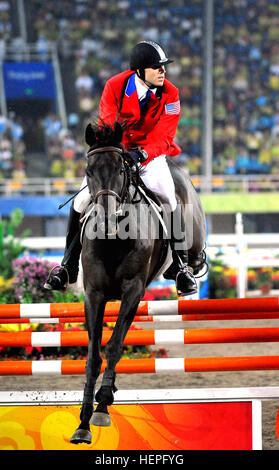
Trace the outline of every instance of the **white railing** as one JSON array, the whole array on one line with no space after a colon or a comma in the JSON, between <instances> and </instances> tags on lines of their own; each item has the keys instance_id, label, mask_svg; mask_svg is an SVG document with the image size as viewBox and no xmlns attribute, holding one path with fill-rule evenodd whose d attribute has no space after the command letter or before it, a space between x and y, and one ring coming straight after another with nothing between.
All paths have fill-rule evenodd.
<instances>
[{"instance_id":1,"label":"white railing","mask_svg":"<svg viewBox=\"0 0 279 470\"><path fill-rule=\"evenodd\" d=\"M249 250L246 255L254 261L257 255L263 257L270 254L270 250L275 250L278 255L278 263L279 261L279 233L274 233L266 234L244 234L242 239L244 243L244 250ZM221 252L227 259L231 258L231 265L233 262L233 258L237 249L238 252L238 235L234 234L213 234L208 236L208 245L206 250L209 256L217 256L221 247ZM30 250L39 251L52 251L63 250L65 245L65 237L57 236L59 237L28 237L22 241L23 246Z\"/></svg>"},{"instance_id":2,"label":"white railing","mask_svg":"<svg viewBox=\"0 0 279 470\"><path fill-rule=\"evenodd\" d=\"M20 195L42 195L49 196L58 194L63 195L74 193L79 189L81 182L81 178L77 178L67 179L62 177L50 178L45 178L40 178L10 179L0 180L0 196L5 197ZM245 193L254 192L279 192L279 175L251 175L239 176L215 175L211 181L211 187L213 192L220 193L233 191ZM198 191L203 186L203 177L195 175L191 177L193 183Z\"/></svg>"},{"instance_id":3,"label":"white railing","mask_svg":"<svg viewBox=\"0 0 279 470\"><path fill-rule=\"evenodd\" d=\"M33 43L29 43L23 42L15 48L13 45L7 44L3 44L0 53L2 60L15 61L21 62L33 60L37 61L42 60L47 61L52 59L52 55L53 49L57 47L55 42L48 41L44 47L44 52L40 51L37 44Z\"/></svg>"},{"instance_id":4,"label":"white railing","mask_svg":"<svg viewBox=\"0 0 279 470\"><path fill-rule=\"evenodd\" d=\"M206 250L208 257L214 259L218 254L226 265L237 269L237 296L241 298L253 295L258 295L258 292L248 292L247 288L248 276L248 268L268 267L279 268L279 233L265 234L244 234L241 214L237 214L236 232L232 234L211 234L208 238L208 246ZM23 244L27 250L39 253L44 253L45 257L51 256L51 251L56 252L55 257L51 260L60 263L65 244L65 237L31 237L24 239ZM278 292L273 291L271 295L278 295Z\"/></svg>"},{"instance_id":5,"label":"white railing","mask_svg":"<svg viewBox=\"0 0 279 470\"><path fill-rule=\"evenodd\" d=\"M205 188L210 187L212 192L240 192L244 193L253 192L275 192L279 191L279 175L213 175L208 185L208 179L202 176L197 176L193 175L191 178L194 185L197 189Z\"/></svg>"},{"instance_id":6,"label":"white railing","mask_svg":"<svg viewBox=\"0 0 279 470\"><path fill-rule=\"evenodd\" d=\"M19 195L41 195L46 196L59 195L63 195L70 194L75 192L79 189L81 182L81 178L76 178L68 179L62 178L36 178L16 179L12 179L0 180L0 196L5 197L9 197Z\"/></svg>"}]
</instances>

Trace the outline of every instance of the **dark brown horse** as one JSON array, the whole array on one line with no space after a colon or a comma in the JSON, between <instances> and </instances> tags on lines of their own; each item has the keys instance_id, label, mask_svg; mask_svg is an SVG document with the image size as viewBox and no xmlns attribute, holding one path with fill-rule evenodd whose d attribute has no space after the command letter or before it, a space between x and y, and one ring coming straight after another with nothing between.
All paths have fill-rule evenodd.
<instances>
[{"instance_id":1,"label":"dark brown horse","mask_svg":"<svg viewBox=\"0 0 279 470\"><path fill-rule=\"evenodd\" d=\"M85 297L85 314L89 338L88 355L86 366L86 381L82 406L80 416L81 422L71 439L72 443L91 443L90 424L108 426L111 420L106 407L112 404L114 399L116 373L115 368L122 355L123 341L134 318L140 301L144 295L146 287L172 262L167 256L164 264L162 254L166 249L166 241L163 236L153 236L156 231L156 217L150 215L150 209L141 193L137 188L136 176L133 171L134 163L121 144L122 136L122 127L117 123L114 128L107 126L88 126L86 130L86 141L89 146L88 159L86 173L92 200L92 212L83 231L82 257ZM206 232L205 217L199 198L189 178L174 164L170 162L170 167L175 183L177 196L184 208L189 255L189 259L194 258L204 249ZM103 375L101 386L95 397L98 405L94 412L95 383L100 373L102 363L101 350L101 343L105 305L109 300L121 300L121 306L112 336L105 349L107 365ZM125 215L129 212L128 236L120 232L121 221L125 223ZM149 226L148 236L142 237L141 228ZM114 224L112 229L109 224Z\"/></svg>"}]
</instances>

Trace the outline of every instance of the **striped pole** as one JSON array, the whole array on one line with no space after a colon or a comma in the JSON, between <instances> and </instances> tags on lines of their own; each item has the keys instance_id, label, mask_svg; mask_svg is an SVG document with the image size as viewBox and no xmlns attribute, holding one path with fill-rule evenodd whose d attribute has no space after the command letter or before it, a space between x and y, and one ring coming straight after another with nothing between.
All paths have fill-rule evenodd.
<instances>
[{"instance_id":1,"label":"striped pole","mask_svg":"<svg viewBox=\"0 0 279 470\"><path fill-rule=\"evenodd\" d=\"M205 315L214 314L229 314L254 312L279 312L279 297L272 297L270 298L229 299L175 300L143 301L139 304L137 315L185 315L200 314ZM35 317L52 318L71 317L69 316L84 317L84 303L73 303L43 304L12 304L0 305L0 318L30 318ZM117 316L120 308L121 302L107 302L105 309L105 316Z\"/></svg>"},{"instance_id":2,"label":"striped pole","mask_svg":"<svg viewBox=\"0 0 279 470\"><path fill-rule=\"evenodd\" d=\"M0 318L0 324L34 324L38 323L43 324L54 324L77 323L85 323L86 320L85 317L73 317L51 318L48 319L44 318L37 318ZM186 321L183 315L166 315L162 316L135 316L133 322L179 322ZM103 320L104 323L112 323L117 322L118 316L110 317L104 317Z\"/></svg>"},{"instance_id":3,"label":"striped pole","mask_svg":"<svg viewBox=\"0 0 279 470\"><path fill-rule=\"evenodd\" d=\"M0 305L0 318L49 318L78 317L84 317L84 303L59 303L55 304L45 303L34 303L32 304L12 304Z\"/></svg>"},{"instance_id":4,"label":"striped pole","mask_svg":"<svg viewBox=\"0 0 279 470\"><path fill-rule=\"evenodd\" d=\"M160 315L139 315L135 316L133 322L177 322L225 320L244 320L261 319L265 320L270 319L279 319L279 312L266 312L251 312L229 313L204 314ZM0 318L0 324L36 324L34 323L47 324L84 323L86 321L85 317L76 317L52 317L46 318L42 317L22 318ZM104 316L103 323L116 322L119 316Z\"/></svg>"},{"instance_id":5,"label":"striped pole","mask_svg":"<svg viewBox=\"0 0 279 470\"><path fill-rule=\"evenodd\" d=\"M171 358L159 359L155 358L149 359L122 359L116 366L116 373L120 374L123 373L164 373L195 372L241 371L270 370L279 370L279 356L255 356L251 357L232 357L190 358ZM46 360L44 361L0 361L0 376L10 375L84 375L86 361L82 360ZM103 361L101 372L103 372L106 366L106 361Z\"/></svg>"},{"instance_id":6,"label":"striped pole","mask_svg":"<svg viewBox=\"0 0 279 470\"><path fill-rule=\"evenodd\" d=\"M166 330L135 330L128 331L123 343L125 345L147 345L180 344L207 344L226 343L279 342L279 328L250 328L206 329L182 329ZM88 346L88 335L87 331L81 331L75 332L64 331L60 332L21 332L17 333L11 332L0 332L0 345L3 347L51 347L84 346ZM104 331L102 337L102 346L106 345L112 335L112 331Z\"/></svg>"}]
</instances>

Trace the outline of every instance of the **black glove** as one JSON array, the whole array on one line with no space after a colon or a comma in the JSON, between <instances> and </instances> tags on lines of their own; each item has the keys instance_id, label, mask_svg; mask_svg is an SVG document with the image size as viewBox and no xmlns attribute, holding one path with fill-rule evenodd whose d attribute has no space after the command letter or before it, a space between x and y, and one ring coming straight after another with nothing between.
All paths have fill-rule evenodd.
<instances>
[{"instance_id":1,"label":"black glove","mask_svg":"<svg viewBox=\"0 0 279 470\"><path fill-rule=\"evenodd\" d=\"M148 155L146 151L142 149L138 148L133 150L132 151L131 149L130 154L134 160L138 163L142 163L146 161L148 159Z\"/></svg>"}]
</instances>

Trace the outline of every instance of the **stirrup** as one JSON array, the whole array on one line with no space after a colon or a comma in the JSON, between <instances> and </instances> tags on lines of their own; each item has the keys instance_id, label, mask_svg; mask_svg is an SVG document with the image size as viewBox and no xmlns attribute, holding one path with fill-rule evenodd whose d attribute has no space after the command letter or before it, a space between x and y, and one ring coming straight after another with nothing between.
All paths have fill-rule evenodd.
<instances>
[{"instance_id":1,"label":"stirrup","mask_svg":"<svg viewBox=\"0 0 279 470\"><path fill-rule=\"evenodd\" d=\"M176 276L176 288L178 297L182 296L186 296L195 294L199 291L198 290L197 284L194 276L190 270L189 271L188 266L186 266L182 269L180 269ZM184 275L186 278L179 280L179 277ZM188 282L188 287L187 285ZM186 284L186 289L185 287Z\"/></svg>"},{"instance_id":2,"label":"stirrup","mask_svg":"<svg viewBox=\"0 0 279 470\"><path fill-rule=\"evenodd\" d=\"M66 282L64 286L61 286L61 290L60 288L59 290L65 291L67 287L69 284L69 274L67 268L63 265L57 265L52 268L49 274L48 278L43 287L48 290L56 290L58 289L54 289L52 284L51 283L51 277L56 275L53 273L57 268L58 270L56 276L58 277L57 275L60 270L65 271L66 273L67 278Z\"/></svg>"}]
</instances>

